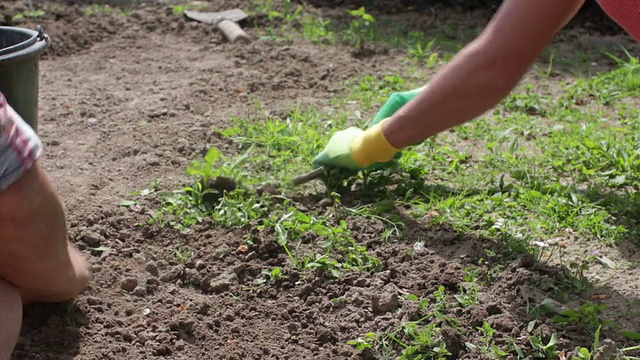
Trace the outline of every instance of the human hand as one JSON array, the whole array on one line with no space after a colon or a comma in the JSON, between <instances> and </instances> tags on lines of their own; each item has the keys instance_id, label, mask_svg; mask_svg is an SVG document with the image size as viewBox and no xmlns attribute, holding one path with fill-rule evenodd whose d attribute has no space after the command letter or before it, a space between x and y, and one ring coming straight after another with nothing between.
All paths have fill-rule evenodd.
<instances>
[{"instance_id":1,"label":"human hand","mask_svg":"<svg viewBox=\"0 0 640 360\"><path fill-rule=\"evenodd\" d=\"M358 163L353 157L352 150L352 145L355 139L361 136L364 132L363 130L357 127L350 127L346 129L339 131L332 136L323 150L313 159L312 166L315 168L323 166L342 168L353 170L363 170L363 165Z\"/></svg>"},{"instance_id":2,"label":"human hand","mask_svg":"<svg viewBox=\"0 0 640 360\"><path fill-rule=\"evenodd\" d=\"M393 93L368 125L365 131L357 127L352 127L339 131L333 135L321 153L314 158L312 165L315 168L322 166L334 167L355 170L371 169L387 165L395 158L401 156L401 151L390 145L382 132L382 123L403 106L417 96L424 87L407 91Z\"/></svg>"},{"instance_id":3,"label":"human hand","mask_svg":"<svg viewBox=\"0 0 640 360\"><path fill-rule=\"evenodd\" d=\"M383 120L371 126L367 129L363 130L357 127L350 127L344 130L339 131L333 135L321 153L316 156L312 163L314 168L322 166L342 168L356 171L376 168L387 164L395 157L400 154L400 149L397 149L390 144L382 132L382 124L387 120Z\"/></svg>"}]
</instances>

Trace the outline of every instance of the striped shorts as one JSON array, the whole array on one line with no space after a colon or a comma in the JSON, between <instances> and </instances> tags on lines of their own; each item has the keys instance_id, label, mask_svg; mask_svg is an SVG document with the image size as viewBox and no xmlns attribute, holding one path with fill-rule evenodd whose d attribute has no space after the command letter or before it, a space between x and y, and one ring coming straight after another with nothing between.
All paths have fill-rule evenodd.
<instances>
[{"instance_id":1,"label":"striped shorts","mask_svg":"<svg viewBox=\"0 0 640 360\"><path fill-rule=\"evenodd\" d=\"M41 141L34 130L22 119L8 103L4 95L0 92L0 191L4 190L16 181L28 170L33 166L42 153L42 145Z\"/></svg>"}]
</instances>

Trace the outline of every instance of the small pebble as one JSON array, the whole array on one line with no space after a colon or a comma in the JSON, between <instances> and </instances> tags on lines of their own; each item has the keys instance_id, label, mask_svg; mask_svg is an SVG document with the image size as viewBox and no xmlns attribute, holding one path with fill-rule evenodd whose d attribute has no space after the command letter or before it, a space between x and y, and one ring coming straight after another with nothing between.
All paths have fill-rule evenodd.
<instances>
[{"instance_id":1,"label":"small pebble","mask_svg":"<svg viewBox=\"0 0 640 360\"><path fill-rule=\"evenodd\" d=\"M150 118L155 118L160 117L167 114L169 110L165 109L156 109L158 110L153 110L148 113L147 116Z\"/></svg>"},{"instance_id":2,"label":"small pebble","mask_svg":"<svg viewBox=\"0 0 640 360\"><path fill-rule=\"evenodd\" d=\"M138 254L134 254L132 257L135 261L142 264L143 263L146 261L146 257L145 259L144 255L137 253Z\"/></svg>"},{"instance_id":3,"label":"small pebble","mask_svg":"<svg viewBox=\"0 0 640 360\"><path fill-rule=\"evenodd\" d=\"M145 296L146 294L146 289L142 286L136 286L133 291L133 294L137 296Z\"/></svg>"},{"instance_id":4,"label":"small pebble","mask_svg":"<svg viewBox=\"0 0 640 360\"><path fill-rule=\"evenodd\" d=\"M86 300L88 305L93 306L101 304L101 300L95 297L87 297Z\"/></svg>"}]
</instances>

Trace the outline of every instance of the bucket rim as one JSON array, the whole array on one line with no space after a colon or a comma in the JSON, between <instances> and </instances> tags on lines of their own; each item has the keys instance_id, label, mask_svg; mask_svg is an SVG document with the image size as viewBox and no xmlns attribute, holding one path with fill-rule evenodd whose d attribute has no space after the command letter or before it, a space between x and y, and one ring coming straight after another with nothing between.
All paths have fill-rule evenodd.
<instances>
[{"instance_id":1,"label":"bucket rim","mask_svg":"<svg viewBox=\"0 0 640 360\"><path fill-rule=\"evenodd\" d=\"M29 29L23 28L3 26L4 27L0 27L0 31L8 29L19 31L23 33L31 33L31 37L29 39L8 47L0 49L0 55L3 55L15 52L31 46L35 44L41 34L38 32Z\"/></svg>"},{"instance_id":2,"label":"bucket rim","mask_svg":"<svg viewBox=\"0 0 640 360\"><path fill-rule=\"evenodd\" d=\"M32 34L30 38L20 43L0 50L0 66L4 65L29 56L38 55L50 45L50 39L48 35L44 33L41 25L38 25L36 30L26 28L11 26L0 26L0 31L5 30L17 31Z\"/></svg>"}]
</instances>

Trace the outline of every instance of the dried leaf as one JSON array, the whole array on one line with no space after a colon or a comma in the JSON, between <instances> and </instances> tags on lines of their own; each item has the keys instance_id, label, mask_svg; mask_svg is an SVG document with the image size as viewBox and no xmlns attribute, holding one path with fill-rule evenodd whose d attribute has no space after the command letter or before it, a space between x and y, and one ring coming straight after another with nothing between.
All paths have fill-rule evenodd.
<instances>
[{"instance_id":1,"label":"dried leaf","mask_svg":"<svg viewBox=\"0 0 640 360\"><path fill-rule=\"evenodd\" d=\"M248 246L243 244L244 245L240 245L237 249L237 252L247 252L248 250Z\"/></svg>"}]
</instances>

